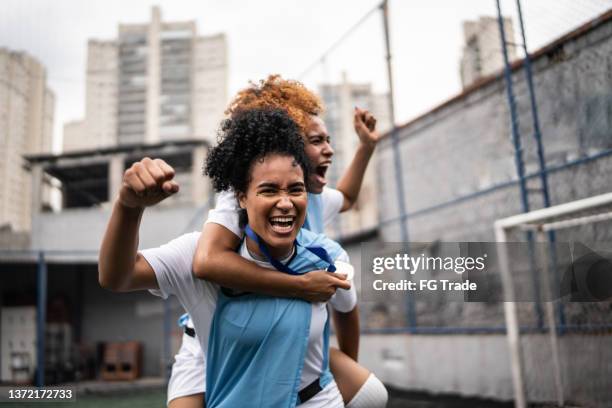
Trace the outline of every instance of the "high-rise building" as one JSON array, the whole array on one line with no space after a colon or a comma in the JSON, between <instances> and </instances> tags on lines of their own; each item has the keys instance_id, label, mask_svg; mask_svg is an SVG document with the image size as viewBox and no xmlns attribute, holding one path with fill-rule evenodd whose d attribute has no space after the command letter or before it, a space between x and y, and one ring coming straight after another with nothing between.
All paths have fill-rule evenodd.
<instances>
[{"instance_id":1,"label":"high-rise building","mask_svg":"<svg viewBox=\"0 0 612 408\"><path fill-rule=\"evenodd\" d=\"M325 84L320 87L320 92L326 108L324 118L329 133L331 137L334 153L333 164L330 170L329 178L332 185L336 184L350 163L359 144L359 138L354 129L353 120L355 107L369 110L377 118L377 129L381 134L390 129L390 114L387 94L374 93L370 83L350 83L343 72L341 84ZM332 234L343 235L351 234L376 225L377 221L377 182L374 161L372 157L371 164L365 174L359 198L354 208L350 211L343 214L331 229Z\"/></svg>"},{"instance_id":2,"label":"high-rise building","mask_svg":"<svg viewBox=\"0 0 612 408\"><path fill-rule=\"evenodd\" d=\"M151 22L143 24L119 24L117 39L104 41L90 40L88 44L86 98L86 113L85 120L67 123L64 128L64 151L119 145L162 142L181 139L201 139L213 141L216 129L222 117L227 101L227 48L225 35L198 36L195 21L177 22L162 22L160 8L153 7Z\"/></svg>"},{"instance_id":3,"label":"high-rise building","mask_svg":"<svg viewBox=\"0 0 612 408\"><path fill-rule=\"evenodd\" d=\"M501 69L504 65L504 59L502 49L498 19L495 17L488 17L484 16L475 21L463 21L464 44L462 57L460 63L460 73L462 84L464 88L473 83L480 78L492 74ZM514 35L512 19L508 17L504 17L504 30L507 43L508 56L510 60L515 59L517 54L514 39Z\"/></svg>"},{"instance_id":4,"label":"high-rise building","mask_svg":"<svg viewBox=\"0 0 612 408\"><path fill-rule=\"evenodd\" d=\"M29 231L31 224L31 177L25 166L24 155L33 154L50 153L52 145L52 134L55 98L53 93L47 86L45 69L38 60L22 52L11 51L5 48L0 48L0 177L2 181L0 185L0 228L16 231Z\"/></svg>"}]
</instances>

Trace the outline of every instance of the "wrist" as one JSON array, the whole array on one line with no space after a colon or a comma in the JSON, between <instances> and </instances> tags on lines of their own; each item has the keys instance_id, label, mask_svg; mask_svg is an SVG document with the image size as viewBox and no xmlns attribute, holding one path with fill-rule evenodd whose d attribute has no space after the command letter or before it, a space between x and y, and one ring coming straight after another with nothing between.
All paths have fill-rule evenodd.
<instances>
[{"instance_id":1,"label":"wrist","mask_svg":"<svg viewBox=\"0 0 612 408\"><path fill-rule=\"evenodd\" d=\"M130 216L134 216L139 217L143 214L144 210L144 207L137 206L135 207L129 206L124 203L119 199L118 198L115 202L115 208L123 214Z\"/></svg>"},{"instance_id":2,"label":"wrist","mask_svg":"<svg viewBox=\"0 0 612 408\"><path fill-rule=\"evenodd\" d=\"M307 275L309 274L305 273L307 274L302 274L295 277L296 284L295 287L293 297L303 298L306 292L306 288L308 284L309 277Z\"/></svg>"},{"instance_id":3,"label":"wrist","mask_svg":"<svg viewBox=\"0 0 612 408\"><path fill-rule=\"evenodd\" d=\"M374 152L377 142L373 141L366 142L364 141L360 141L360 143L358 147L358 150L360 150L365 153L370 154Z\"/></svg>"}]
</instances>

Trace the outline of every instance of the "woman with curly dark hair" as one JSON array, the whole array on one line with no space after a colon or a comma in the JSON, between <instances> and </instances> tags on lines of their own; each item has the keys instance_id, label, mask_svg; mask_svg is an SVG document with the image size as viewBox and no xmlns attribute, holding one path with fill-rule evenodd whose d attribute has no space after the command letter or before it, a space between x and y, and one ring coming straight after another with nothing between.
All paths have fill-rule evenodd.
<instances>
[{"instance_id":1,"label":"woman with curly dark hair","mask_svg":"<svg viewBox=\"0 0 612 408\"><path fill-rule=\"evenodd\" d=\"M207 359L206 403L209 408L246 406L257 407L293 407L297 404L304 407L344 407L343 401L329 369L328 347L329 333L326 303L252 294L224 289L219 292L214 318L210 330ZM297 276L315 269L335 269L334 263L348 260L347 255L338 244L321 235L301 228L305 221L308 199L306 187L310 166L304 152L303 141L296 125L286 113L280 110L257 109L239 112L223 124L221 142L209 152L205 170L217 191L233 190L242 211L246 234L239 250L241 256L262 266ZM338 290L329 302L338 310L349 313L356 305L355 289Z\"/></svg>"},{"instance_id":2,"label":"woman with curly dark hair","mask_svg":"<svg viewBox=\"0 0 612 408\"><path fill-rule=\"evenodd\" d=\"M191 316L203 350L207 350L206 403L208 407L313 407L343 407L344 403L329 369L329 327L326 303L255 294L222 288L194 276L189 268L176 266L171 273L160 272L158 253L146 250L136 256L136 266L130 271L120 265L129 262L129 248L134 245L113 237L112 230L133 212L142 214L141 208L160 199L154 192L155 181L161 182L162 196L176 192L178 185L168 177L170 169L162 167L163 162L148 161L126 172L124 183L101 248L99 267L101 284L115 290L147 289L160 291L163 296L175 295ZM220 144L209 152L205 170L217 191L232 189L245 216L247 237L243 239L238 249L239 255L264 268L274 268L286 275L301 275L312 270L335 270L335 264L349 260L341 247L324 236L301 228L305 220L308 197L306 186L310 168L299 129L286 112L280 110L257 109L239 112L222 124ZM339 289L328 302L337 310L349 313L356 305L355 289ZM172 242L166 245L170 251L175 251L184 244ZM214 319L210 307L202 307L202 302L214 302ZM190 236L182 236L176 241L193 240ZM144 258L150 267L146 268L139 258ZM135 219L132 229L137 229L139 220ZM141 167L146 167L150 172L141 172ZM185 258L180 252L175 258ZM167 253L165 261L172 259Z\"/></svg>"},{"instance_id":3,"label":"woman with curly dark hair","mask_svg":"<svg viewBox=\"0 0 612 408\"><path fill-rule=\"evenodd\" d=\"M327 187L326 175L334 155L329 134L321 117L324 109L319 97L297 81L283 79L278 75L272 75L240 91L230 104L226 113L232 116L251 109L266 108L281 109L287 112L298 126L304 141L306 154L312 170L308 179L309 199L305 228L318 233L324 233L324 225L330 224L341 212L349 210L356 201L364 174L377 142L380 137L376 129L376 119L366 110L355 108L354 117L354 128L359 140L354 158L335 189ZM327 274L314 272L301 276L302 280L268 271L244 260L232 252L243 232L239 225L237 213L237 205L232 193L225 192L218 196L216 209L210 212L204 227L193 264L194 273L199 277L224 285L279 296L292 296L310 300L326 300L342 284ZM334 310L332 315L339 349L331 347L331 368L347 406L354 408L366 407L373 408L384 406L387 398L386 389L374 375L357 363L359 346L359 314L356 308L348 313L342 313Z\"/></svg>"}]
</instances>

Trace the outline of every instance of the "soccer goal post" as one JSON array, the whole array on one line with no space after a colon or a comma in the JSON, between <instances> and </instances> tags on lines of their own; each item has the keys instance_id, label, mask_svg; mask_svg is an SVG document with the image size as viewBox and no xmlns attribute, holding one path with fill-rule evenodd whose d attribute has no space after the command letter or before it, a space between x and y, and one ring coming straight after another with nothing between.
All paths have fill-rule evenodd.
<instances>
[{"instance_id":1,"label":"soccer goal post","mask_svg":"<svg viewBox=\"0 0 612 408\"><path fill-rule=\"evenodd\" d=\"M564 346L560 344L561 326L566 323L559 322L559 314L554 311L561 300L551 296L550 290L555 287L553 280L559 281L558 270L553 267L555 256L551 240L560 239L571 241L597 241L603 234L594 232L596 224L604 224L605 231L612 231L605 223L612 221L612 192L497 220L494 224L496 241L500 243L527 241L534 245L533 255L539 266L530 272L540 280L543 299L542 317L546 325L530 332L522 325L519 309L526 306L516 301L515 277L511 267L511 260L505 245L500 245L498 257L504 297L504 311L515 403L516 408L524 408L534 400L552 400L558 406L565 406L570 398L574 402L583 398L573 390L580 389L578 377L572 373L572 364L581 366L578 370L582 377L589 375L608 377L608 370L597 373L582 367L589 366L599 366L592 361L602 357L603 348L608 346L611 331L602 329L597 334L606 334L605 339L588 337L578 330L579 339L569 339ZM595 327L594 321L609 323L609 317L604 316L605 310L598 306L589 308L582 304L575 307L575 315L583 314L578 321L588 328ZM609 380L583 378L585 382L598 381L593 390L589 390L593 402L604 401L609 397L605 388L612 389ZM582 344L590 344L585 348L592 356L581 358L587 362L577 364L577 357L572 356L572 344ZM529 356L524 355L527 347ZM597 327L606 327L598 323ZM528 339L529 333L535 333ZM531 368L526 370L526 364ZM533 371L547 371L537 373Z\"/></svg>"}]
</instances>

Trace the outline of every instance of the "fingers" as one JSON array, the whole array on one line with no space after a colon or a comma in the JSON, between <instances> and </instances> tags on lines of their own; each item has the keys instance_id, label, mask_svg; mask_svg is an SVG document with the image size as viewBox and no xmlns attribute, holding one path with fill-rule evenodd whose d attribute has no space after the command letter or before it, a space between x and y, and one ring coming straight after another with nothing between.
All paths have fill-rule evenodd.
<instances>
[{"instance_id":1,"label":"fingers","mask_svg":"<svg viewBox=\"0 0 612 408\"><path fill-rule=\"evenodd\" d=\"M331 273L334 280L333 285L337 287L338 288L345 289L347 290L351 288L351 284L350 282L345 279L347 279L347 275L346 274L338 273Z\"/></svg>"},{"instance_id":2,"label":"fingers","mask_svg":"<svg viewBox=\"0 0 612 408\"><path fill-rule=\"evenodd\" d=\"M164 161L160 159L155 159L154 162L161 169L164 174L166 180L170 180L174 178L175 172L173 168Z\"/></svg>"},{"instance_id":3,"label":"fingers","mask_svg":"<svg viewBox=\"0 0 612 408\"><path fill-rule=\"evenodd\" d=\"M134 190L137 195L142 196L148 193L159 193L160 190L167 194L171 194L175 193L179 190L179 186L173 179L175 174L174 169L161 159L157 159L153 160L147 157L133 164L124 174L124 183L130 188Z\"/></svg>"},{"instance_id":4,"label":"fingers","mask_svg":"<svg viewBox=\"0 0 612 408\"><path fill-rule=\"evenodd\" d=\"M366 112L368 112L357 107L355 107L354 114L354 123L356 124L360 123L364 123L364 113Z\"/></svg>"},{"instance_id":5,"label":"fingers","mask_svg":"<svg viewBox=\"0 0 612 408\"><path fill-rule=\"evenodd\" d=\"M371 132L375 130L376 120L372 113L371 114L368 110L355 107L354 118L354 122L355 126L367 128L367 130Z\"/></svg>"},{"instance_id":6,"label":"fingers","mask_svg":"<svg viewBox=\"0 0 612 408\"><path fill-rule=\"evenodd\" d=\"M162 190L167 194L173 194L179 191L179 184L174 181L165 181L162 186Z\"/></svg>"},{"instance_id":7,"label":"fingers","mask_svg":"<svg viewBox=\"0 0 612 408\"><path fill-rule=\"evenodd\" d=\"M370 131L374 131L376 126L376 120L372 114L368 113L368 115L366 118L365 123L367 127Z\"/></svg>"},{"instance_id":8,"label":"fingers","mask_svg":"<svg viewBox=\"0 0 612 408\"><path fill-rule=\"evenodd\" d=\"M124 177L124 185L135 192L137 195L142 196L146 190L146 186L144 184L140 179L134 170L130 168L125 172Z\"/></svg>"}]
</instances>

